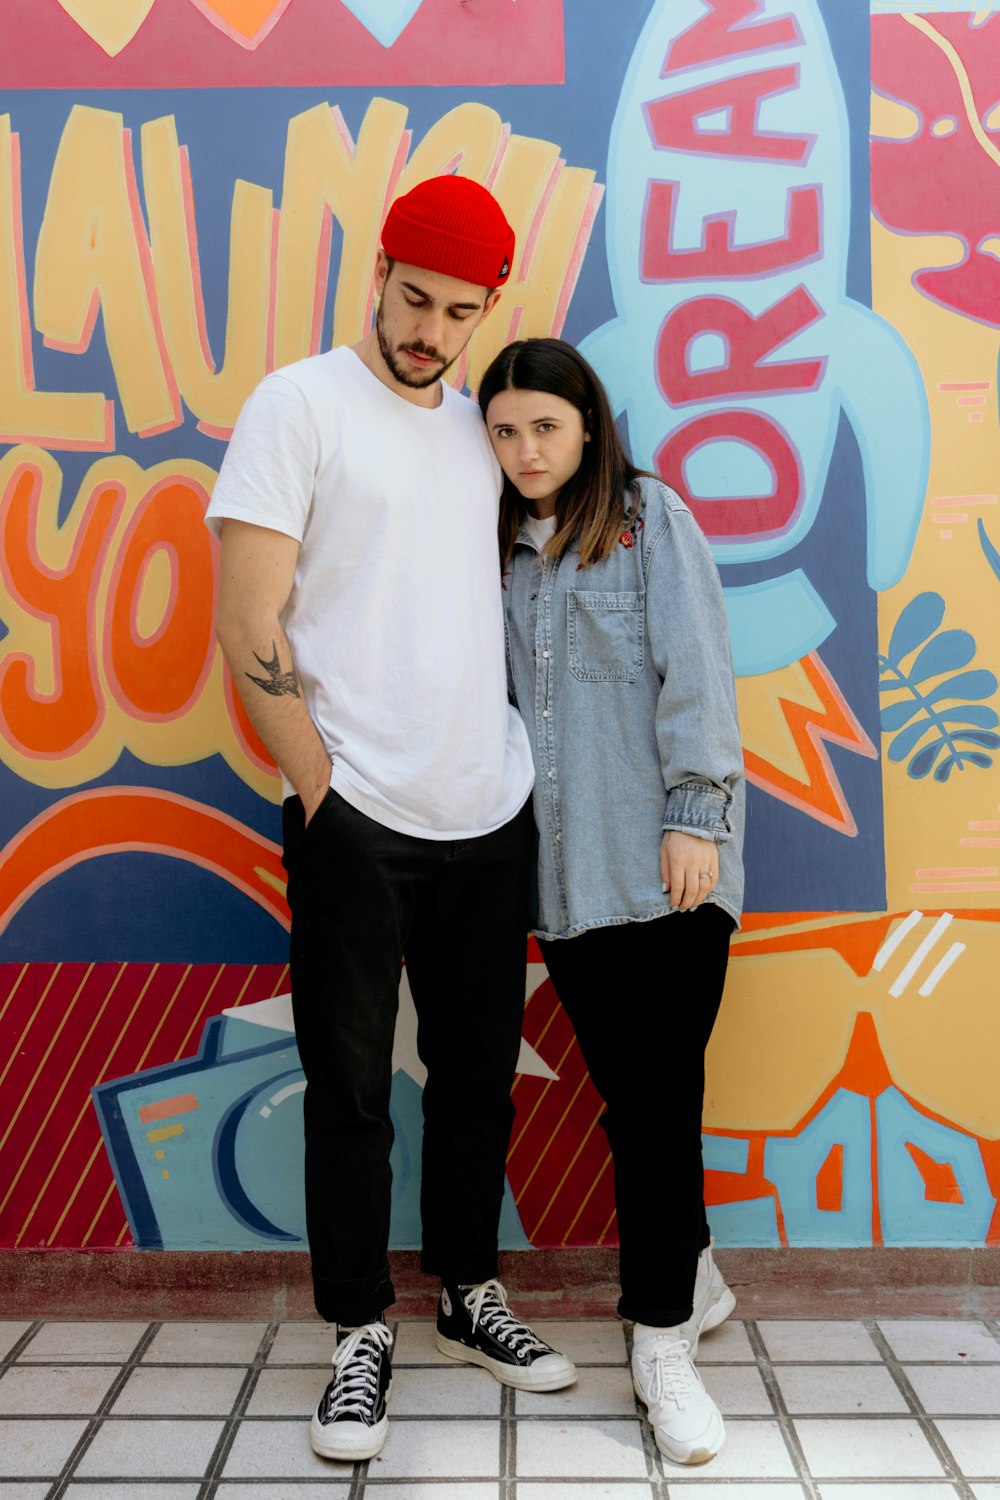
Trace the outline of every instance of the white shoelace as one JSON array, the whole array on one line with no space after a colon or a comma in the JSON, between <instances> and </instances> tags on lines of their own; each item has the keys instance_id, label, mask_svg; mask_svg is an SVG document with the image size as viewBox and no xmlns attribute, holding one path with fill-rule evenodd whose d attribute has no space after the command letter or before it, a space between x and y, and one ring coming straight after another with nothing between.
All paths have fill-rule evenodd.
<instances>
[{"instance_id":1,"label":"white shoelace","mask_svg":"<svg viewBox=\"0 0 1000 1500\"><path fill-rule=\"evenodd\" d=\"M334 1392L327 1411L328 1419L345 1414L370 1415L378 1394L378 1373L382 1348L388 1351L394 1339L388 1327L381 1322L358 1326L338 1346L332 1361L334 1372Z\"/></svg>"},{"instance_id":2,"label":"white shoelace","mask_svg":"<svg viewBox=\"0 0 1000 1500\"><path fill-rule=\"evenodd\" d=\"M690 1361L687 1357L690 1345L687 1340L658 1339L638 1351L638 1358L649 1373L647 1393L650 1405L659 1405L668 1400L672 1400L678 1409L683 1409L686 1401L696 1390L697 1379Z\"/></svg>"},{"instance_id":3,"label":"white shoelace","mask_svg":"<svg viewBox=\"0 0 1000 1500\"><path fill-rule=\"evenodd\" d=\"M507 1305L505 1288L496 1280L490 1280L473 1289L462 1297L471 1315L473 1332L480 1324L485 1331L516 1353L537 1350L548 1351L549 1346L540 1340L511 1314Z\"/></svg>"}]
</instances>

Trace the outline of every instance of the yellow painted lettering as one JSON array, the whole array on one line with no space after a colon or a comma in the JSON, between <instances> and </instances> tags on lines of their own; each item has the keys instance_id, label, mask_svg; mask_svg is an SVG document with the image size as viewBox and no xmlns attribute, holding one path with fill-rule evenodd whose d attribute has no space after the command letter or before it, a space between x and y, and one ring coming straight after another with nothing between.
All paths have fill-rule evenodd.
<instances>
[{"instance_id":1,"label":"yellow painted lettering","mask_svg":"<svg viewBox=\"0 0 1000 1500\"><path fill-rule=\"evenodd\" d=\"M328 275L332 218L342 227L343 237L333 317L333 344L356 343L370 327L372 273L379 232L404 138L405 107L377 97L369 104L356 144L352 142L340 112L322 104L290 120L288 128L279 237L275 342L275 363L278 367L319 351Z\"/></svg>"},{"instance_id":2,"label":"yellow painted lettering","mask_svg":"<svg viewBox=\"0 0 1000 1500\"><path fill-rule=\"evenodd\" d=\"M9 115L0 119L0 352L0 443L34 442L49 447L105 449L113 447L113 406L99 393L47 392L35 390L30 326L24 270L18 137L12 131Z\"/></svg>"},{"instance_id":3,"label":"yellow painted lettering","mask_svg":"<svg viewBox=\"0 0 1000 1500\"><path fill-rule=\"evenodd\" d=\"M581 237L596 207L595 173L587 169L567 167L560 161L558 148L546 141L514 135L507 146L493 189L517 235L518 248L514 273L504 287L501 302L472 340L466 381L475 390L488 364L510 339L558 334L578 270Z\"/></svg>"},{"instance_id":4,"label":"yellow painted lettering","mask_svg":"<svg viewBox=\"0 0 1000 1500\"><path fill-rule=\"evenodd\" d=\"M98 311L102 314L106 342L115 371L119 395L129 429L147 435L180 425L180 401L162 349L149 249L138 201L129 132L124 131L121 114L76 104L70 113L56 157L37 247L35 269L35 317L48 345L80 353L89 346Z\"/></svg>"},{"instance_id":5,"label":"yellow painted lettering","mask_svg":"<svg viewBox=\"0 0 1000 1500\"><path fill-rule=\"evenodd\" d=\"M141 132L144 193L149 223L152 261L166 347L185 403L211 435L228 436L247 396L266 373L274 212L271 191L242 180L236 181L231 214L227 321L223 365L218 371L209 346L200 269L192 182L186 149L179 146L174 117L164 117L144 125Z\"/></svg>"},{"instance_id":6,"label":"yellow painted lettering","mask_svg":"<svg viewBox=\"0 0 1000 1500\"><path fill-rule=\"evenodd\" d=\"M433 124L416 147L400 176L393 197L401 196L427 178L457 170L462 175L483 183L488 179L503 145L504 135L503 124L497 112L486 105L470 102L452 109Z\"/></svg>"}]
</instances>

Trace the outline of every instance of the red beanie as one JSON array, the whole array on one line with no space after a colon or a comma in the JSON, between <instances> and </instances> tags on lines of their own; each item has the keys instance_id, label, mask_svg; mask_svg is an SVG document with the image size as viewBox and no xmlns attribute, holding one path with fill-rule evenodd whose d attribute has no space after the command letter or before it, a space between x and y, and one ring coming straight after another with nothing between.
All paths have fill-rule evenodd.
<instances>
[{"instance_id":1,"label":"red beanie","mask_svg":"<svg viewBox=\"0 0 1000 1500\"><path fill-rule=\"evenodd\" d=\"M391 259L490 288L503 284L511 271L516 238L495 198L484 186L468 178L444 174L424 181L392 204L382 230L382 248Z\"/></svg>"}]
</instances>

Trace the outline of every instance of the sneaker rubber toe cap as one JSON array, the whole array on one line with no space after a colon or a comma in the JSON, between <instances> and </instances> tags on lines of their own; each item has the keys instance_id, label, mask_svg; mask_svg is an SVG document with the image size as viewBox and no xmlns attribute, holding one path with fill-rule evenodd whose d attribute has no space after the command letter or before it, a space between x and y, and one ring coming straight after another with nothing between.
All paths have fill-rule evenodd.
<instances>
[{"instance_id":1,"label":"sneaker rubber toe cap","mask_svg":"<svg viewBox=\"0 0 1000 1500\"><path fill-rule=\"evenodd\" d=\"M573 1384L577 1378L576 1367L570 1359L556 1350L550 1353L541 1355L524 1368L525 1384L523 1388L543 1392L559 1390Z\"/></svg>"},{"instance_id":2,"label":"sneaker rubber toe cap","mask_svg":"<svg viewBox=\"0 0 1000 1500\"><path fill-rule=\"evenodd\" d=\"M387 1433L388 1422L386 1416L373 1425L346 1420L323 1424L314 1414L310 1429L310 1440L313 1451L322 1457L349 1463L356 1463L375 1456L384 1444Z\"/></svg>"}]
</instances>

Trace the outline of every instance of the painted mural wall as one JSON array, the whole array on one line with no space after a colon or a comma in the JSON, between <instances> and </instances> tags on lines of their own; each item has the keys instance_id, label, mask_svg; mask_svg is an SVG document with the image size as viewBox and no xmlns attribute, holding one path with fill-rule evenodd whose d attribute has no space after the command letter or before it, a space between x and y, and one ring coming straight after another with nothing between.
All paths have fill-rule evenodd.
<instances>
[{"instance_id":1,"label":"painted mural wall","mask_svg":"<svg viewBox=\"0 0 1000 1500\"><path fill-rule=\"evenodd\" d=\"M469 389L503 341L554 333L578 342L605 378L636 458L681 488L715 549L730 613L749 784L749 904L710 1058L704 1160L712 1226L720 1244L849 1246L1000 1243L1000 714L1000 434L1000 13L980 0L172 0L0 0L0 1021L0 1246L13 1247L305 1248L299 1141L303 1082L291 1029L276 773L241 709L211 631L218 555L201 518L235 417L251 388L271 368L358 337L370 326L377 231L391 198L430 174L454 169L490 184L519 234L515 274L454 378ZM615 1244L612 1182L598 1099L536 951L532 951L504 1220L508 1247ZM421 1067L404 976L395 1060L394 1244L416 1245Z\"/></svg>"}]
</instances>

